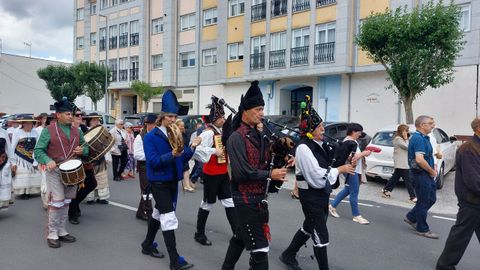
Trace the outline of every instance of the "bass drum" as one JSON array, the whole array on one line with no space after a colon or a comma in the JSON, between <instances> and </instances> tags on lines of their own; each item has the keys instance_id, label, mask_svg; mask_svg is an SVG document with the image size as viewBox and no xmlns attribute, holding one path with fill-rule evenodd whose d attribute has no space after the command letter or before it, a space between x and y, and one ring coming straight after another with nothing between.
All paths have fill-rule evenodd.
<instances>
[{"instance_id":1,"label":"bass drum","mask_svg":"<svg viewBox=\"0 0 480 270\"><path fill-rule=\"evenodd\" d=\"M102 126L100 125L93 128L86 132L84 136L85 140L89 147L88 162L93 162L91 161L97 160L104 156L113 146L115 141L112 135Z\"/></svg>"}]
</instances>

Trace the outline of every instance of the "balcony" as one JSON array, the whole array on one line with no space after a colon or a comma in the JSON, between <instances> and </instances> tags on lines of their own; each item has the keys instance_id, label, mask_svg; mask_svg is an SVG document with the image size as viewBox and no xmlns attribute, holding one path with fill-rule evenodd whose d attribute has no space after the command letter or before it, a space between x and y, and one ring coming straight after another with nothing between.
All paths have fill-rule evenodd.
<instances>
[{"instance_id":1,"label":"balcony","mask_svg":"<svg viewBox=\"0 0 480 270\"><path fill-rule=\"evenodd\" d=\"M252 22L262 20L266 18L266 2L263 3L251 6L251 20Z\"/></svg>"},{"instance_id":2,"label":"balcony","mask_svg":"<svg viewBox=\"0 0 480 270\"><path fill-rule=\"evenodd\" d=\"M125 81L129 80L128 79L128 70L126 69L124 70L120 70L119 73L119 80L120 82Z\"/></svg>"},{"instance_id":3,"label":"balcony","mask_svg":"<svg viewBox=\"0 0 480 270\"><path fill-rule=\"evenodd\" d=\"M301 11L310 9L310 1L308 0L294 0L292 4L292 11L295 12L299 12Z\"/></svg>"},{"instance_id":4,"label":"balcony","mask_svg":"<svg viewBox=\"0 0 480 270\"><path fill-rule=\"evenodd\" d=\"M301 47L291 48L291 66L307 65L308 64L309 46L305 46Z\"/></svg>"},{"instance_id":5,"label":"balcony","mask_svg":"<svg viewBox=\"0 0 480 270\"><path fill-rule=\"evenodd\" d=\"M330 42L328 43L317 44L315 45L314 54L314 58L315 64L322 63L330 62L334 62L335 60L334 54L335 52L335 42Z\"/></svg>"},{"instance_id":6,"label":"balcony","mask_svg":"<svg viewBox=\"0 0 480 270\"><path fill-rule=\"evenodd\" d=\"M271 17L280 16L287 14L287 0L272 0L271 5Z\"/></svg>"},{"instance_id":7,"label":"balcony","mask_svg":"<svg viewBox=\"0 0 480 270\"><path fill-rule=\"evenodd\" d=\"M124 35L119 36L119 48L123 48L128 46L128 34L124 34Z\"/></svg>"},{"instance_id":8,"label":"balcony","mask_svg":"<svg viewBox=\"0 0 480 270\"><path fill-rule=\"evenodd\" d=\"M316 6L317 8L320 7L329 5L337 3L336 2L336 0L316 0Z\"/></svg>"},{"instance_id":9,"label":"balcony","mask_svg":"<svg viewBox=\"0 0 480 270\"><path fill-rule=\"evenodd\" d=\"M281 49L283 50L270 51L269 56L269 67L270 69L279 68L284 68L285 66L285 59L286 51L285 49Z\"/></svg>"},{"instance_id":10,"label":"balcony","mask_svg":"<svg viewBox=\"0 0 480 270\"><path fill-rule=\"evenodd\" d=\"M130 81L138 80L139 78L139 68L131 68L130 71Z\"/></svg>"},{"instance_id":11,"label":"balcony","mask_svg":"<svg viewBox=\"0 0 480 270\"><path fill-rule=\"evenodd\" d=\"M130 34L130 46L134 46L139 45L139 33L132 33L134 34Z\"/></svg>"},{"instance_id":12,"label":"balcony","mask_svg":"<svg viewBox=\"0 0 480 270\"><path fill-rule=\"evenodd\" d=\"M103 38L99 40L99 51L105 51L106 49L106 40L107 39Z\"/></svg>"},{"instance_id":13,"label":"balcony","mask_svg":"<svg viewBox=\"0 0 480 270\"><path fill-rule=\"evenodd\" d=\"M255 54L251 54L250 57L250 70L260 70L265 68L265 53L257 53Z\"/></svg>"},{"instance_id":14,"label":"balcony","mask_svg":"<svg viewBox=\"0 0 480 270\"><path fill-rule=\"evenodd\" d=\"M109 49L116 49L117 47L117 37L111 37L109 40Z\"/></svg>"}]
</instances>

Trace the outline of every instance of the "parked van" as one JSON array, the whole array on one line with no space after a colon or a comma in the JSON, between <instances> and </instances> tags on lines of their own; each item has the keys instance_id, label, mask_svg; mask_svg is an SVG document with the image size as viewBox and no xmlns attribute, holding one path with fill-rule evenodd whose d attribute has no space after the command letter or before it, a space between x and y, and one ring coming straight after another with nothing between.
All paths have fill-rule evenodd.
<instances>
[{"instance_id":1,"label":"parked van","mask_svg":"<svg viewBox=\"0 0 480 270\"><path fill-rule=\"evenodd\" d=\"M115 126L115 122L116 118L115 118L109 114L101 112L91 111L87 111L85 112L88 116L89 113L95 112L102 116L101 120L102 126L103 126L108 130L109 130Z\"/></svg>"}]
</instances>

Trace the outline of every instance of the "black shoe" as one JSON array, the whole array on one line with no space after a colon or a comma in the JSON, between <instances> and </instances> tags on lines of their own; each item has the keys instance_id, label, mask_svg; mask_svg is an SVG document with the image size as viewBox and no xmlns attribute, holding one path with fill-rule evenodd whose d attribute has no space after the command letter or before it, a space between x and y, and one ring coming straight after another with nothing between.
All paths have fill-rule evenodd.
<instances>
[{"instance_id":1,"label":"black shoe","mask_svg":"<svg viewBox=\"0 0 480 270\"><path fill-rule=\"evenodd\" d=\"M113 181L121 181L121 178L119 177L114 177Z\"/></svg>"},{"instance_id":2,"label":"black shoe","mask_svg":"<svg viewBox=\"0 0 480 270\"><path fill-rule=\"evenodd\" d=\"M108 204L110 203L106 200L97 199L96 202L96 203L101 204Z\"/></svg>"},{"instance_id":3,"label":"black shoe","mask_svg":"<svg viewBox=\"0 0 480 270\"><path fill-rule=\"evenodd\" d=\"M64 236L59 236L59 240L63 242L71 243L76 242L76 238L75 237L68 234Z\"/></svg>"},{"instance_id":4,"label":"black shoe","mask_svg":"<svg viewBox=\"0 0 480 270\"><path fill-rule=\"evenodd\" d=\"M22 200L29 200L30 198L30 194L23 194L18 197Z\"/></svg>"},{"instance_id":5,"label":"black shoe","mask_svg":"<svg viewBox=\"0 0 480 270\"><path fill-rule=\"evenodd\" d=\"M165 255L157 250L156 248L152 247L146 248L142 246L142 254L147 255L149 255L155 258L160 258L160 259L165 257Z\"/></svg>"},{"instance_id":6,"label":"black shoe","mask_svg":"<svg viewBox=\"0 0 480 270\"><path fill-rule=\"evenodd\" d=\"M177 261L173 263L171 261L170 266L170 270L183 270L192 268L194 265L187 262L183 257L179 257Z\"/></svg>"},{"instance_id":7,"label":"black shoe","mask_svg":"<svg viewBox=\"0 0 480 270\"><path fill-rule=\"evenodd\" d=\"M68 219L70 223L76 225L80 224L79 219L78 221L78 217L74 216L70 217Z\"/></svg>"},{"instance_id":8,"label":"black shoe","mask_svg":"<svg viewBox=\"0 0 480 270\"><path fill-rule=\"evenodd\" d=\"M148 221L149 218L148 215L136 215L136 218L142 220Z\"/></svg>"},{"instance_id":9,"label":"black shoe","mask_svg":"<svg viewBox=\"0 0 480 270\"><path fill-rule=\"evenodd\" d=\"M59 239L47 239L47 243L50 248L60 248L61 246Z\"/></svg>"},{"instance_id":10,"label":"black shoe","mask_svg":"<svg viewBox=\"0 0 480 270\"><path fill-rule=\"evenodd\" d=\"M294 261L290 261L286 259L283 253L279 256L279 260L286 266L288 270L303 270L298 266L298 262Z\"/></svg>"},{"instance_id":11,"label":"black shoe","mask_svg":"<svg viewBox=\"0 0 480 270\"><path fill-rule=\"evenodd\" d=\"M196 241L202 245L207 246L211 246L212 244L212 242L208 240L205 234L203 234L195 233L195 237L194 235L195 242Z\"/></svg>"},{"instance_id":12,"label":"black shoe","mask_svg":"<svg viewBox=\"0 0 480 270\"><path fill-rule=\"evenodd\" d=\"M95 204L95 201L94 200L90 200L86 202L86 204L91 205Z\"/></svg>"}]
</instances>

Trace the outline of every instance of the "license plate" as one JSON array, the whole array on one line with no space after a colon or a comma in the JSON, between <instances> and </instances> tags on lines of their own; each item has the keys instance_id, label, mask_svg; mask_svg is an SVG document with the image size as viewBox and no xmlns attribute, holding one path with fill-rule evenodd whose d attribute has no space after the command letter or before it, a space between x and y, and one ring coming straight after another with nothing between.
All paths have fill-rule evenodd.
<instances>
[{"instance_id":1,"label":"license plate","mask_svg":"<svg viewBox=\"0 0 480 270\"><path fill-rule=\"evenodd\" d=\"M393 174L394 170L394 168L392 167L383 167L382 170L384 174Z\"/></svg>"}]
</instances>

